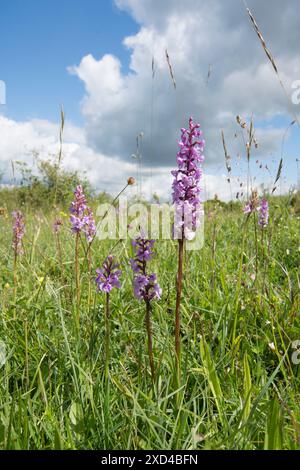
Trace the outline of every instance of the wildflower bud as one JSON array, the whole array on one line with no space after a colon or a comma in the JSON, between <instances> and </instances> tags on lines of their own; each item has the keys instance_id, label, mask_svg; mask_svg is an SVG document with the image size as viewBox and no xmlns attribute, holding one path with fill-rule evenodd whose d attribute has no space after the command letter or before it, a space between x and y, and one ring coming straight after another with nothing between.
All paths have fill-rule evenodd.
<instances>
[{"instance_id":1,"label":"wildflower bud","mask_svg":"<svg viewBox=\"0 0 300 470\"><path fill-rule=\"evenodd\" d=\"M62 220L60 219L56 219L54 222L53 226L53 230L55 234L58 234L60 231L61 227L63 224Z\"/></svg>"},{"instance_id":2,"label":"wildflower bud","mask_svg":"<svg viewBox=\"0 0 300 470\"><path fill-rule=\"evenodd\" d=\"M135 179L133 177L129 177L127 181L127 184L130 185L134 185L135 183Z\"/></svg>"},{"instance_id":3,"label":"wildflower bud","mask_svg":"<svg viewBox=\"0 0 300 470\"><path fill-rule=\"evenodd\" d=\"M140 237L135 240L131 241L135 252L135 257L130 260L132 269L135 274L134 279L134 294L137 299L142 300L149 302L156 298L160 300L162 291L157 281L157 278L155 274L148 274L146 271L147 266L147 262L152 258L153 254L152 249L154 245L154 240L148 240Z\"/></svg>"},{"instance_id":4,"label":"wildflower bud","mask_svg":"<svg viewBox=\"0 0 300 470\"><path fill-rule=\"evenodd\" d=\"M99 292L110 293L113 288L117 288L120 289L121 285L119 279L121 275L121 270L117 269L119 268L119 264L114 262L114 256L109 255L102 264L102 268L96 270L97 276L95 280Z\"/></svg>"}]
</instances>

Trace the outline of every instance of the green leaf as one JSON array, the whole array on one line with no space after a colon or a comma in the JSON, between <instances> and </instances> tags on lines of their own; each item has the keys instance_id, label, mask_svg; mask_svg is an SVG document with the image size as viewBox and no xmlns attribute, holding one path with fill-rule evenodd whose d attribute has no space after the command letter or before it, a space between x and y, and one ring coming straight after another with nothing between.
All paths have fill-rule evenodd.
<instances>
[{"instance_id":1,"label":"green leaf","mask_svg":"<svg viewBox=\"0 0 300 470\"><path fill-rule=\"evenodd\" d=\"M206 343L204 337L200 343L200 353L204 369L205 375L207 379L208 383L213 395L222 425L225 426L226 422L225 413L223 412L224 406L224 399L218 376L215 365L212 359L211 353Z\"/></svg>"},{"instance_id":2,"label":"green leaf","mask_svg":"<svg viewBox=\"0 0 300 470\"><path fill-rule=\"evenodd\" d=\"M250 414L251 408L251 390L252 386L251 373L248 358L247 352L245 352L243 360L244 378L244 399L243 420L244 424L247 421Z\"/></svg>"},{"instance_id":3,"label":"green leaf","mask_svg":"<svg viewBox=\"0 0 300 470\"><path fill-rule=\"evenodd\" d=\"M267 426L265 436L265 441L264 450L282 450L282 443L283 439L282 437L283 425L282 412L281 407L277 399L274 399L270 404L268 417L267 422Z\"/></svg>"}]
</instances>

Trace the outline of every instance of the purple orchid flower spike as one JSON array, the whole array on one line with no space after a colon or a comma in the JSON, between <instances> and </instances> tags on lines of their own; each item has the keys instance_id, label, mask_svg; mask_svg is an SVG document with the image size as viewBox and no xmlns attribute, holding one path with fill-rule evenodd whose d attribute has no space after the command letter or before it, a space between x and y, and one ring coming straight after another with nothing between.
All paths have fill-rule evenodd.
<instances>
[{"instance_id":1,"label":"purple orchid flower spike","mask_svg":"<svg viewBox=\"0 0 300 470\"><path fill-rule=\"evenodd\" d=\"M13 239L12 246L15 252L15 254L22 254L23 250L22 245L22 240L24 236L25 232L25 222L24 217L21 211L16 211L12 213L14 222L13 225Z\"/></svg>"},{"instance_id":2,"label":"purple orchid flower spike","mask_svg":"<svg viewBox=\"0 0 300 470\"><path fill-rule=\"evenodd\" d=\"M109 255L103 263L102 268L96 270L97 275L96 282L98 290L102 292L109 293L111 292L113 288L118 288L119 290L121 286L120 283L121 270L119 270L119 264L115 263L113 255Z\"/></svg>"},{"instance_id":3,"label":"purple orchid flower spike","mask_svg":"<svg viewBox=\"0 0 300 470\"><path fill-rule=\"evenodd\" d=\"M189 129L181 128L181 139L179 143L180 150L177 155L177 159L178 169L171 172L174 178L172 187L173 191L172 196L175 207L175 213L174 236L177 239L191 239L200 222L200 216L203 211L200 196L201 191L200 184L202 176L202 169L200 165L204 160L203 152L205 144L205 140L201 139L202 133L200 129L200 125L196 123L190 117L189 124Z\"/></svg>"},{"instance_id":4,"label":"purple orchid flower spike","mask_svg":"<svg viewBox=\"0 0 300 470\"><path fill-rule=\"evenodd\" d=\"M261 228L265 228L268 226L269 218L269 205L267 200L262 198L261 203L258 209L259 213L259 216L258 223Z\"/></svg>"},{"instance_id":5,"label":"purple orchid flower spike","mask_svg":"<svg viewBox=\"0 0 300 470\"><path fill-rule=\"evenodd\" d=\"M79 184L74 192L74 199L70 207L70 214L71 229L74 234L84 233L89 244L92 242L95 236L96 232L96 226L92 210L87 204L86 198L83 192L83 188Z\"/></svg>"},{"instance_id":6,"label":"purple orchid flower spike","mask_svg":"<svg viewBox=\"0 0 300 470\"><path fill-rule=\"evenodd\" d=\"M156 298L159 299L161 296L161 288L157 282L156 275L147 273L147 262L150 261L153 255L154 240L148 240L140 237L132 241L132 243L135 253L135 257L130 260L132 268L135 274L134 281L134 294L137 299L149 302Z\"/></svg>"}]
</instances>

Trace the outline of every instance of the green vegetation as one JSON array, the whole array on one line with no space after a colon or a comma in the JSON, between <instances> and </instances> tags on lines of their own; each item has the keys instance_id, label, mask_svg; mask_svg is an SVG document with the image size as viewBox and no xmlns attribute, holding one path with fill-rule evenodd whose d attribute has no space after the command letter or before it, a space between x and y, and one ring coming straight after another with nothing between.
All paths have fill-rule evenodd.
<instances>
[{"instance_id":1,"label":"green vegetation","mask_svg":"<svg viewBox=\"0 0 300 470\"><path fill-rule=\"evenodd\" d=\"M300 449L300 366L292 362L292 342L300 339L299 296L299 196L270 197L270 224L263 234L258 229L256 245L254 219L245 217L239 204L225 205L213 200L206 205L205 242L203 250L190 253L186 259L182 303L182 371L180 388L176 389L174 381L174 319L176 263L176 242L157 241L155 258L151 263L163 290L162 300L153 303L153 330L156 383L152 384L147 352L143 305L135 300L132 293L132 274L128 260L132 254L130 242L119 243L96 240L91 249L92 271L92 294L89 299L89 267L84 250L80 250L80 330L75 328L76 304L74 265L74 238L70 231L67 209L72 199L72 190L77 181L74 174L60 181L57 201L62 209L52 208L56 176L47 163L41 169L44 180L32 180L18 189L1 191L0 240L1 269L0 280L0 339L6 348L6 360L0 369L0 449L274 449ZM122 266L122 288L111 295L110 361L109 382L104 381L105 365L105 296L94 289L95 269L101 265L111 249ZM21 208L26 218L25 253L18 258L17 285L14 289L11 209ZM64 223L60 233L61 262L52 226L57 213Z\"/></svg>"}]
</instances>

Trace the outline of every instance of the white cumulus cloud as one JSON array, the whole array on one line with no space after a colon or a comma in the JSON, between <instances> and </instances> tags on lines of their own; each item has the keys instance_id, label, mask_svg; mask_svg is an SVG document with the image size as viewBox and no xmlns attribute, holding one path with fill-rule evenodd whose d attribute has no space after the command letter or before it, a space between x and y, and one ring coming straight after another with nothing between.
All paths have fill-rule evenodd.
<instances>
[{"instance_id":1,"label":"white cumulus cloud","mask_svg":"<svg viewBox=\"0 0 300 470\"><path fill-rule=\"evenodd\" d=\"M228 187L226 182L221 130L225 132L227 145L233 159L238 155L244 158L244 143L236 122L237 113L248 119L253 115L257 128L259 146L252 159L279 159L284 128L274 124L273 117L288 117L299 110L284 94L248 18L243 2L236 0L163 0L115 0L116 5L130 14L141 25L137 34L124 38L124 45L130 56L129 70L123 70L121 60L108 52L101 58L88 54L77 64L70 64L69 73L76 76L83 82L85 89L81 107L85 122L83 129L67 123L64 150L64 164L73 169L85 169L95 187L111 190L121 187L126 177L135 172L136 168L130 155L135 152L137 135L143 130L144 135L141 148L143 168L143 193L155 192L166 197L170 194L170 169L176 165L177 142L180 130L191 114L201 123L206 141L206 194L216 193L228 198ZM300 78L300 63L298 59L298 46L300 39L299 17L300 7L298 0L263 2L259 0L248 0L249 4L277 61L281 78L292 96L291 83ZM58 126L47 121L16 122L1 116L0 121L0 157L9 174L9 160L27 158L34 147L44 154L58 152ZM173 87L165 55L166 48L169 54L176 82L176 91ZM239 186L237 174L232 176L232 181L236 178L236 190Z\"/></svg>"}]
</instances>

